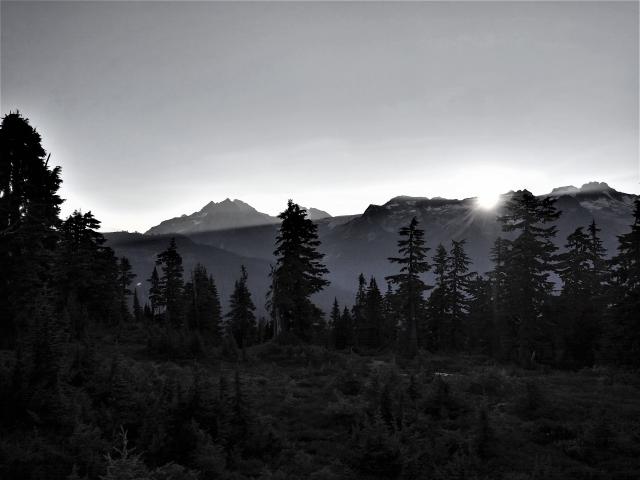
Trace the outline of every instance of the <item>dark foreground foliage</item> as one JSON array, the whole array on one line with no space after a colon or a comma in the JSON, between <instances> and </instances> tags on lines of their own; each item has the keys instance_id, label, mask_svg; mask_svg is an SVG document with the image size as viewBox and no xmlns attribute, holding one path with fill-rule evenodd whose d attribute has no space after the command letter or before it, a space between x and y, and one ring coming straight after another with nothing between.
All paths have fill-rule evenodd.
<instances>
[{"instance_id":1,"label":"dark foreground foliage","mask_svg":"<svg viewBox=\"0 0 640 480\"><path fill-rule=\"evenodd\" d=\"M636 479L640 473L640 375L615 370L589 369L577 373L523 369L498 365L485 356L444 357L421 353L411 363L398 364L392 355L368 357L333 352L322 347L274 341L246 349L246 362L237 363L221 358L217 349L199 361L185 360L177 363L149 358L144 344L118 342L108 333L79 351L66 351L55 387L37 383L30 389L15 388L19 359L4 353L0 375L3 431L0 443L0 479L162 479L253 478L268 479L390 478L407 479L493 478L516 479L553 478Z\"/></svg>"}]
</instances>

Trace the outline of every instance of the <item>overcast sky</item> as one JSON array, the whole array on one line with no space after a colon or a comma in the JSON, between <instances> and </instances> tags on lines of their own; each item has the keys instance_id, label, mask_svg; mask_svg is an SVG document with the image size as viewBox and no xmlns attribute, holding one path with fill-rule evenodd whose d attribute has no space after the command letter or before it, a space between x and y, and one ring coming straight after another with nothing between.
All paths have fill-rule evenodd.
<instances>
[{"instance_id":1,"label":"overcast sky","mask_svg":"<svg viewBox=\"0 0 640 480\"><path fill-rule=\"evenodd\" d=\"M600 180L626 192L639 193L638 128L638 3L595 2L313 3L111 2L1 2L1 113L19 108L41 134L52 162L63 167L64 214L76 209L92 210L107 229L145 230L163 219L198 210L209 201L237 197L272 215L283 209L287 198L337 214L361 213L369 203L383 203L395 195L463 197L526 187L539 195L557 186Z\"/></svg>"}]
</instances>

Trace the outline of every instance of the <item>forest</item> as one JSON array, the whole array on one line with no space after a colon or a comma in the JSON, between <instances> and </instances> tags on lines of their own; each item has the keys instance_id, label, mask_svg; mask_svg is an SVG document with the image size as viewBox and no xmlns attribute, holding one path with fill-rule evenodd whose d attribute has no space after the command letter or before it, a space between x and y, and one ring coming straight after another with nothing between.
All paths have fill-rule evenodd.
<instances>
[{"instance_id":1,"label":"forest","mask_svg":"<svg viewBox=\"0 0 640 480\"><path fill-rule=\"evenodd\" d=\"M60 218L62 171L50 165L39 134L18 112L3 116L0 133L0 475L2 479L200 480L211 479L640 479L640 199L636 198L627 233L618 236L617 252L606 252L595 220L573 231L560 251L553 242L559 212L552 197L539 198L525 189L510 194L499 220L503 233L487 253L494 267L487 273L475 272L462 239L434 246L416 218L398 231L397 255L388 259L388 277L354 278L358 291L351 305L335 303L328 313L315 306L312 298L329 284L317 227L304 209L290 200L281 214L267 298L255 298L247 285L247 269L231 272L236 283L228 305L223 305L214 279L202 264L187 272L174 239L157 256L148 278L136 278L127 257L117 257L100 232L100 221L87 211ZM135 283L148 283L148 299L140 296ZM256 303L266 303L267 318L256 316ZM433 285L423 280L426 272L433 273Z\"/></svg>"}]
</instances>

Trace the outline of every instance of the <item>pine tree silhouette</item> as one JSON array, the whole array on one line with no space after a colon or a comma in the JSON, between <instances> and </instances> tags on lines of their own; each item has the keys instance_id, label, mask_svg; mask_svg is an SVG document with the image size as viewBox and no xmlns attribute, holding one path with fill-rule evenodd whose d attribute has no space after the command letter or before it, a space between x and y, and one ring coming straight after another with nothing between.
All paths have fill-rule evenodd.
<instances>
[{"instance_id":1,"label":"pine tree silhouette","mask_svg":"<svg viewBox=\"0 0 640 480\"><path fill-rule=\"evenodd\" d=\"M597 236L597 229L593 222L588 233L583 232L583 227L579 227L567 237L566 252L559 255L556 269L563 283L561 294L559 300L562 310L555 328L555 338L561 338L560 343L561 358L556 358L556 361L575 366L592 365L595 359L596 344L600 317L605 313L600 307L603 290L601 267L604 252Z\"/></svg>"},{"instance_id":2,"label":"pine tree silhouette","mask_svg":"<svg viewBox=\"0 0 640 480\"><path fill-rule=\"evenodd\" d=\"M112 249L105 245L107 239L99 232L100 222L90 211L83 213L76 211L60 225L60 240L55 255L55 267L53 271L56 286L63 306L76 302L80 310L86 309L89 319L105 324L118 325L122 317L122 285L119 278L120 274L117 260ZM80 318L74 318L71 323L79 327L75 333L79 339L85 334L87 325L80 325Z\"/></svg>"},{"instance_id":3,"label":"pine tree silhouette","mask_svg":"<svg viewBox=\"0 0 640 480\"><path fill-rule=\"evenodd\" d=\"M463 347L464 339L464 324L468 310L468 300L469 278L471 274L469 271L470 260L464 249L465 240L457 241L453 240L451 249L447 260L448 264L446 278L448 297L448 309L450 317L450 338L449 343L451 348L455 350L459 350Z\"/></svg>"},{"instance_id":4,"label":"pine tree silhouette","mask_svg":"<svg viewBox=\"0 0 640 480\"><path fill-rule=\"evenodd\" d=\"M142 319L144 315L143 308L141 307L137 291L137 288L134 288L133 295L133 315L136 322L140 322Z\"/></svg>"},{"instance_id":5,"label":"pine tree silhouette","mask_svg":"<svg viewBox=\"0 0 640 480\"><path fill-rule=\"evenodd\" d=\"M640 310L640 199L636 198L634 202L634 218L629 232L618 236L618 254L612 259L613 269L613 291L612 296L614 301L608 321L608 334L605 340L605 355L611 360L619 364L628 365L636 367L640 366L640 323L637 318Z\"/></svg>"},{"instance_id":6,"label":"pine tree silhouette","mask_svg":"<svg viewBox=\"0 0 640 480\"><path fill-rule=\"evenodd\" d=\"M321 312L310 300L311 295L320 291L330 283L322 277L329 272L322 263L324 255L318 252L319 243L316 225L306 217L306 210L289 200L287 207L279 216L282 221L276 240L276 248L274 252L276 264L271 273L272 286L269 292L269 302L274 318L277 334L284 331L291 331L304 340L310 340L312 324L320 317Z\"/></svg>"},{"instance_id":7,"label":"pine tree silhouette","mask_svg":"<svg viewBox=\"0 0 640 480\"><path fill-rule=\"evenodd\" d=\"M506 203L505 208L506 214L498 217L504 232L516 232L517 237L507 243L505 262L506 283L509 314L516 330L517 360L522 364L528 365L535 356L543 327L541 320L543 306L549 299L553 289L553 282L548 278L553 271L554 254L557 248L552 241L556 234L556 226L547 226L561 215L554 206L555 201L552 197L537 198L526 190L515 192Z\"/></svg>"},{"instance_id":8,"label":"pine tree silhouette","mask_svg":"<svg viewBox=\"0 0 640 480\"><path fill-rule=\"evenodd\" d=\"M160 285L160 280L156 265L154 268L149 279L147 280L150 284L149 293L149 306L152 319L158 314L162 304L162 297Z\"/></svg>"},{"instance_id":9,"label":"pine tree silhouette","mask_svg":"<svg viewBox=\"0 0 640 480\"><path fill-rule=\"evenodd\" d=\"M129 288L136 275L132 273L132 268L129 260L124 256L120 258L118 266L118 281L121 292L121 315L123 319L131 318L131 313L129 312L128 301L128 297L133 295L133 291Z\"/></svg>"},{"instance_id":10,"label":"pine tree silhouette","mask_svg":"<svg viewBox=\"0 0 640 480\"><path fill-rule=\"evenodd\" d=\"M255 306L251 298L251 294L247 286L248 275L244 264L241 268L241 274L240 279L235 282L234 290L231 296L230 301L229 311L227 315L229 332L234 338L237 344L244 352L245 348L255 342L257 335L256 319L254 314Z\"/></svg>"},{"instance_id":11,"label":"pine tree silhouette","mask_svg":"<svg viewBox=\"0 0 640 480\"><path fill-rule=\"evenodd\" d=\"M41 144L41 137L20 113L16 112L3 117L0 131L0 273L0 348L13 347L25 320L23 313L36 292L47 283L51 266L51 252L54 248L57 240L55 229L59 223L58 217L62 200L58 194L60 183L60 167L50 168L46 154Z\"/></svg>"},{"instance_id":12,"label":"pine tree silhouette","mask_svg":"<svg viewBox=\"0 0 640 480\"><path fill-rule=\"evenodd\" d=\"M380 348L383 344L384 306L384 300L374 277L371 277L366 293L365 313L366 323L365 345L371 348Z\"/></svg>"},{"instance_id":13,"label":"pine tree silhouette","mask_svg":"<svg viewBox=\"0 0 640 480\"><path fill-rule=\"evenodd\" d=\"M398 242L400 257L390 257L389 261L401 265L400 273L385 278L398 286L398 294L401 304L403 324L403 334L401 351L410 357L415 356L418 348L417 325L422 314L424 301L422 293L430 288L423 281L420 276L429 270L430 266L426 259L426 253L429 249L424 246L424 231L418 228L418 222L414 216L409 225L400 229L399 234L401 238Z\"/></svg>"},{"instance_id":14,"label":"pine tree silhouette","mask_svg":"<svg viewBox=\"0 0 640 480\"><path fill-rule=\"evenodd\" d=\"M175 238L171 238L168 248L157 255L156 265L161 267L162 273L159 280L160 300L160 306L165 307L165 318L168 324L178 327L182 325L183 317L183 287L184 289L182 258L178 252Z\"/></svg>"},{"instance_id":15,"label":"pine tree silhouette","mask_svg":"<svg viewBox=\"0 0 640 480\"><path fill-rule=\"evenodd\" d=\"M432 266L435 277L434 283L434 287L427 301L428 317L428 328L423 330L423 337L422 342L424 346L430 349L437 350L450 347L449 341L452 330L452 326L450 320L450 310L449 305L450 301L449 286L447 281L448 263L448 254L445 247L440 243L436 248L436 252L432 259Z\"/></svg>"},{"instance_id":16,"label":"pine tree silhouette","mask_svg":"<svg viewBox=\"0 0 640 480\"><path fill-rule=\"evenodd\" d=\"M221 307L217 288L213 277L209 275L205 267L198 263L191 274L191 280L185 284L184 291L186 310L186 319L188 327L193 331L197 331L203 334L207 339L211 340L215 343L219 343L221 338L222 320Z\"/></svg>"}]
</instances>

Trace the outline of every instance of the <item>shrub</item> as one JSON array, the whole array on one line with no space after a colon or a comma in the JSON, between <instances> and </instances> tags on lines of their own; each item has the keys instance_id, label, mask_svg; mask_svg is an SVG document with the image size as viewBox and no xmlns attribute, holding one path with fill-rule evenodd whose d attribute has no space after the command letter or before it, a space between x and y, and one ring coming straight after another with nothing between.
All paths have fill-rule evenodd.
<instances>
[{"instance_id":1,"label":"shrub","mask_svg":"<svg viewBox=\"0 0 640 480\"><path fill-rule=\"evenodd\" d=\"M523 392L516 398L515 407L515 412L525 418L534 418L539 415L541 408L546 404L546 400L540 387L536 381L529 379L524 384Z\"/></svg>"},{"instance_id":2,"label":"shrub","mask_svg":"<svg viewBox=\"0 0 640 480\"><path fill-rule=\"evenodd\" d=\"M456 415L459 411L461 406L451 393L450 385L440 376L437 376L429 386L429 389L422 405L422 410L426 413L436 418L448 418Z\"/></svg>"},{"instance_id":3,"label":"shrub","mask_svg":"<svg viewBox=\"0 0 640 480\"><path fill-rule=\"evenodd\" d=\"M369 477L391 479L397 478L402 470L403 461L399 442L396 434L391 434L381 418L377 415L365 422L362 428L355 431L347 450L344 461L360 475Z\"/></svg>"},{"instance_id":4,"label":"shrub","mask_svg":"<svg viewBox=\"0 0 640 480\"><path fill-rule=\"evenodd\" d=\"M334 383L335 388L345 395L358 395L363 390L364 384L363 372L360 371L351 363L336 376Z\"/></svg>"}]
</instances>

